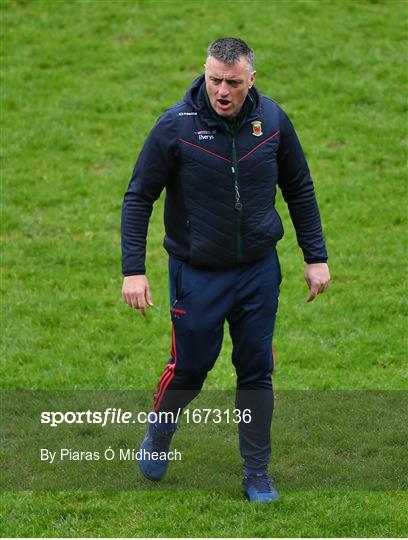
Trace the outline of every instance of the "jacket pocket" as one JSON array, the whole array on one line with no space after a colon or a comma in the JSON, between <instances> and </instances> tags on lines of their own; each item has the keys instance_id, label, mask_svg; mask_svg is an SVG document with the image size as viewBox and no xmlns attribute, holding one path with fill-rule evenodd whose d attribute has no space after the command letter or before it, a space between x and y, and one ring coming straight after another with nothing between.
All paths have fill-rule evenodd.
<instances>
[{"instance_id":1,"label":"jacket pocket","mask_svg":"<svg viewBox=\"0 0 408 540\"><path fill-rule=\"evenodd\" d=\"M282 238L283 234L283 226L280 217L273 207L272 211L268 212L257 228L255 229L258 241L261 243L265 243L273 245ZM256 245L256 239L255 242Z\"/></svg>"},{"instance_id":2,"label":"jacket pocket","mask_svg":"<svg viewBox=\"0 0 408 540\"><path fill-rule=\"evenodd\" d=\"M283 236L284 232L283 225L280 217L275 208L273 211L272 222L269 227L269 234L272 239L276 242L280 240Z\"/></svg>"},{"instance_id":3,"label":"jacket pocket","mask_svg":"<svg viewBox=\"0 0 408 540\"><path fill-rule=\"evenodd\" d=\"M169 259L169 280L170 300L170 304L173 305L180 300L183 296L183 286L182 282L183 270L183 262L171 256Z\"/></svg>"},{"instance_id":4,"label":"jacket pocket","mask_svg":"<svg viewBox=\"0 0 408 540\"><path fill-rule=\"evenodd\" d=\"M179 300L184 296L183 291L183 262L179 261L179 267L176 276L176 299Z\"/></svg>"}]
</instances>

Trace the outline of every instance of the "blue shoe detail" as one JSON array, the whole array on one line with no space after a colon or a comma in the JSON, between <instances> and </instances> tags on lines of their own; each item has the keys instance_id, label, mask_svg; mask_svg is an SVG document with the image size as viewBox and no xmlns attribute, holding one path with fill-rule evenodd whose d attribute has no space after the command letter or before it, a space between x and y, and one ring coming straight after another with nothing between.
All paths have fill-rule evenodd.
<instances>
[{"instance_id":1,"label":"blue shoe detail","mask_svg":"<svg viewBox=\"0 0 408 540\"><path fill-rule=\"evenodd\" d=\"M162 452L168 453L173 435L174 435L175 429L169 431L159 430L156 428L154 424L149 424L146 435L140 446L141 458L138 462L142 474L148 479L154 481L158 481L162 479L166 472L170 461L166 458L162 459L153 459L148 455L154 452L161 454ZM150 453L145 456L144 453Z\"/></svg>"},{"instance_id":2,"label":"blue shoe detail","mask_svg":"<svg viewBox=\"0 0 408 540\"><path fill-rule=\"evenodd\" d=\"M262 472L257 474L249 474L244 476L243 483L244 494L250 502L254 502L267 503L279 499L279 496L273 485L273 481L267 472Z\"/></svg>"}]
</instances>

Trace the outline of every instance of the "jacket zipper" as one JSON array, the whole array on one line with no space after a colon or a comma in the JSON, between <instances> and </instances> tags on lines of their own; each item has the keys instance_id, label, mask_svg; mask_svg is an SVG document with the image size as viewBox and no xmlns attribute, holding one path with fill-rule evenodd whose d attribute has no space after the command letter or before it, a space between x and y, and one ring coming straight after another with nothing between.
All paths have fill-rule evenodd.
<instances>
[{"instance_id":1,"label":"jacket zipper","mask_svg":"<svg viewBox=\"0 0 408 540\"><path fill-rule=\"evenodd\" d=\"M240 192L238 164L235 139L235 133L232 136L232 165L231 169L234 176L234 193L235 201L234 205L235 211L236 235L236 258L238 263L242 262L243 258L242 247L242 210L243 206L240 200Z\"/></svg>"},{"instance_id":2,"label":"jacket zipper","mask_svg":"<svg viewBox=\"0 0 408 540\"><path fill-rule=\"evenodd\" d=\"M243 260L243 250L242 227L242 215L243 205L240 199L240 192L239 173L236 146L236 136L241 128L252 120L254 117L246 118L234 131L226 122L222 122L227 134L230 139L232 147L232 164L231 169L234 179L234 200L236 236L236 262L240 264Z\"/></svg>"},{"instance_id":3,"label":"jacket zipper","mask_svg":"<svg viewBox=\"0 0 408 540\"><path fill-rule=\"evenodd\" d=\"M227 129L227 131L230 135L232 147L232 165L231 169L234 176L234 191L235 201L234 205L235 211L236 237L236 257L237 263L241 263L243 260L243 249L242 226L242 215L243 205L240 199L240 191L239 172L237 155L236 144L236 136L241 128L251 120L251 118L247 118L241 123L235 131Z\"/></svg>"}]
</instances>

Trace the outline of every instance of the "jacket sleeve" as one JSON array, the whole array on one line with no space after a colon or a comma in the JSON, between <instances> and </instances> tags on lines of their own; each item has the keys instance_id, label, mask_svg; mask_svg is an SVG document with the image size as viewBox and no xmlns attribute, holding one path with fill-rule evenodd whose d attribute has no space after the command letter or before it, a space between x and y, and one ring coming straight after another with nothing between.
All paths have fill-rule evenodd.
<instances>
[{"instance_id":1,"label":"jacket sleeve","mask_svg":"<svg viewBox=\"0 0 408 540\"><path fill-rule=\"evenodd\" d=\"M309 264L313 263L326 262L328 258L323 236L319 210L315 195L313 184L304 154L293 126L287 115L280 108L280 120L281 140L278 154L279 176L278 184L281 189L285 201L288 205L291 218L295 228L298 243L302 250L305 262Z\"/></svg>"},{"instance_id":2,"label":"jacket sleeve","mask_svg":"<svg viewBox=\"0 0 408 540\"><path fill-rule=\"evenodd\" d=\"M167 112L161 116L147 138L137 160L128 188L125 194L122 209L122 271L124 276L145 274L146 243L149 220L152 212L153 204L159 197L163 189L173 174L175 163L174 149L175 139L175 129L171 114Z\"/></svg>"}]
</instances>

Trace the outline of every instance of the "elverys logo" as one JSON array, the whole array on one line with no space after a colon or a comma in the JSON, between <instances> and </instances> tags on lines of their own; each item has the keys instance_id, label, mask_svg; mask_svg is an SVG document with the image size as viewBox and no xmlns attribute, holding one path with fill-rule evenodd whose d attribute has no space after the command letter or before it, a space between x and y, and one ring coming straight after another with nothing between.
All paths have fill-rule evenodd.
<instances>
[{"instance_id":1,"label":"elverys logo","mask_svg":"<svg viewBox=\"0 0 408 540\"><path fill-rule=\"evenodd\" d=\"M198 140L206 140L210 141L214 139L215 138L214 135L216 134L216 130L211 130L213 131L198 131L193 133L198 136Z\"/></svg>"}]
</instances>

